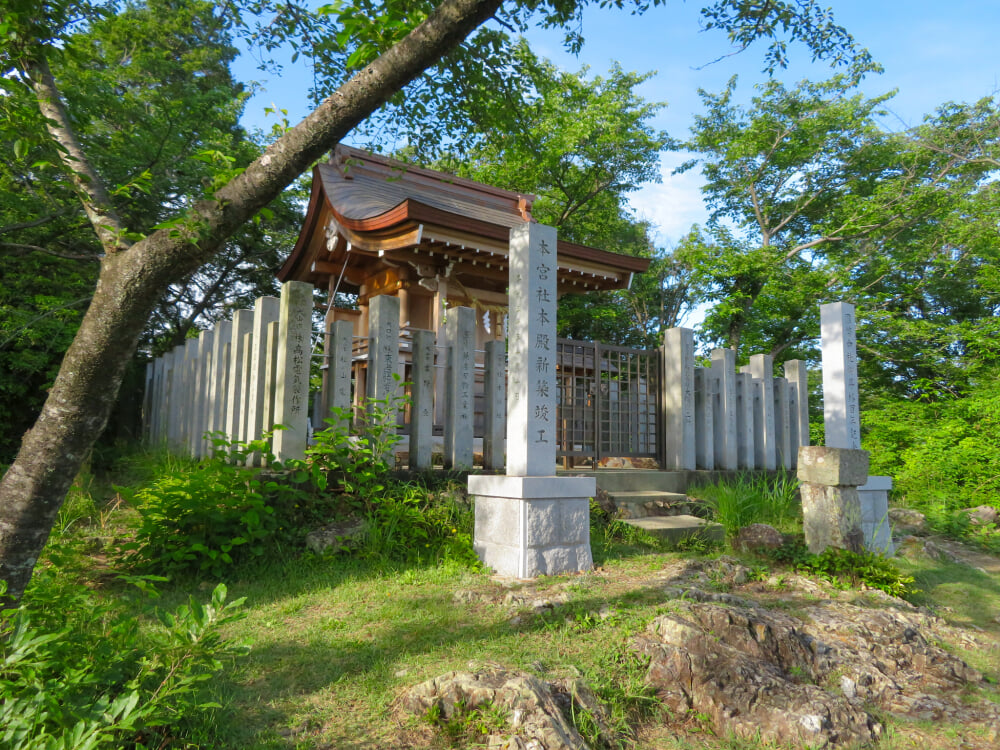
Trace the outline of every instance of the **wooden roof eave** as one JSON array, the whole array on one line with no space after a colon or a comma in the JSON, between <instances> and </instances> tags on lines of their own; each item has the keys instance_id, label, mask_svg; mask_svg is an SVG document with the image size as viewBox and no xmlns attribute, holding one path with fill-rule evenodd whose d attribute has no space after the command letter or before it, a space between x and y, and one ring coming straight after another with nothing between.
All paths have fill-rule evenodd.
<instances>
[{"instance_id":1,"label":"wooden roof eave","mask_svg":"<svg viewBox=\"0 0 1000 750\"><path fill-rule=\"evenodd\" d=\"M313 171L313 182L307 214L294 249L277 274L281 282L291 279L308 280L312 278L314 263L319 260L332 260L329 256L308 258L310 247L316 247L313 237L317 231L326 232L320 221L327 212L338 225L339 233L356 248L370 252L384 252L419 245L423 234L423 225L427 224L486 239L491 243L507 246L510 231L508 227L456 214L408 198L379 215L362 219L353 219L338 212L329 200L317 164ZM649 265L649 259L622 255L561 240L557 240L557 256L615 269L622 272L625 286L629 284L633 275L645 271Z\"/></svg>"},{"instance_id":2,"label":"wooden roof eave","mask_svg":"<svg viewBox=\"0 0 1000 750\"><path fill-rule=\"evenodd\" d=\"M314 165L310 198L305 218L294 248L276 274L279 281L284 282L291 280L306 280L309 274L313 259L305 258L313 236L319 226L320 220L324 205L329 206L325 193L323 182L319 177L318 165Z\"/></svg>"}]
</instances>

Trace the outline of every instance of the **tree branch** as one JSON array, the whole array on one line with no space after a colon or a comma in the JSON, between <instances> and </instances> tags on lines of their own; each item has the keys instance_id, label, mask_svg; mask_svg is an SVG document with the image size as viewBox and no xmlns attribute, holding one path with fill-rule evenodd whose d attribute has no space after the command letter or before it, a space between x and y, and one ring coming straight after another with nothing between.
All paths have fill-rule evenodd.
<instances>
[{"instance_id":1,"label":"tree branch","mask_svg":"<svg viewBox=\"0 0 1000 750\"><path fill-rule=\"evenodd\" d=\"M60 159L67 171L100 242L108 254L127 249L131 244L125 238L125 228L117 214L102 180L88 160L72 127L66 108L46 59L39 53L27 66L26 71L50 136L57 145Z\"/></svg>"},{"instance_id":2,"label":"tree branch","mask_svg":"<svg viewBox=\"0 0 1000 750\"><path fill-rule=\"evenodd\" d=\"M11 243L1 242L0 248L10 249L10 251L22 255L27 252L39 252L61 258L73 260L92 262L99 262L99 257L91 254L87 255L61 252L45 248L37 245L17 243Z\"/></svg>"},{"instance_id":3,"label":"tree branch","mask_svg":"<svg viewBox=\"0 0 1000 750\"><path fill-rule=\"evenodd\" d=\"M58 212L47 215L32 221L19 223L0 227L0 234L10 233L39 226L55 219L65 214L67 211L58 211Z\"/></svg>"}]
</instances>

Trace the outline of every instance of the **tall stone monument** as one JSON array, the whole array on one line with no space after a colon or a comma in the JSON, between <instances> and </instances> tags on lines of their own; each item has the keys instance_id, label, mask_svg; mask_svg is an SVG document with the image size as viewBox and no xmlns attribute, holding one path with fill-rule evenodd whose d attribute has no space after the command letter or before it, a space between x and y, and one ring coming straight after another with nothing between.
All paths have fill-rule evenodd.
<instances>
[{"instance_id":1,"label":"tall stone monument","mask_svg":"<svg viewBox=\"0 0 1000 750\"><path fill-rule=\"evenodd\" d=\"M382 421L381 429L395 429L400 386L398 377L399 363L399 329L400 301L398 297L387 295L376 295L369 303L368 360L366 381L367 413L366 419L372 428L377 418ZM382 457L391 467L395 461L394 450L390 446Z\"/></svg>"},{"instance_id":2,"label":"tall stone monument","mask_svg":"<svg viewBox=\"0 0 1000 750\"><path fill-rule=\"evenodd\" d=\"M591 569L593 563L589 540L589 501L597 489L593 477L556 477L556 279L557 275L556 232L552 227L528 223L511 228L509 250L509 291L507 433L507 474L496 476L474 475L469 477L469 493L475 497L475 549L483 563L501 575L521 578Z\"/></svg>"},{"instance_id":3,"label":"tall stone monument","mask_svg":"<svg viewBox=\"0 0 1000 750\"><path fill-rule=\"evenodd\" d=\"M267 333L269 324L280 320L280 299L270 296L263 296L255 301L252 327L248 389L245 400L247 413L247 441L260 440L265 430L265 417L264 410L267 352Z\"/></svg>"},{"instance_id":4,"label":"tall stone monument","mask_svg":"<svg viewBox=\"0 0 1000 750\"><path fill-rule=\"evenodd\" d=\"M827 447L854 450L860 450L861 444L855 308L850 303L838 302L821 305L821 340L824 404L825 443ZM892 487L891 477L869 477L867 483L858 488L862 526L866 548L876 551L892 552L891 532L888 519L888 492Z\"/></svg>"}]
</instances>

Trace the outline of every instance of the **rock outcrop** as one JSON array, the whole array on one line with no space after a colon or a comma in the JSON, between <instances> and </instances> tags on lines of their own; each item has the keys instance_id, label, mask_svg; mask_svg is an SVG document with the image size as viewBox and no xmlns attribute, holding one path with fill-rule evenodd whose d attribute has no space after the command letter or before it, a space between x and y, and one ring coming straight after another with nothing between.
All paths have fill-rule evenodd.
<instances>
[{"instance_id":1,"label":"rock outcrop","mask_svg":"<svg viewBox=\"0 0 1000 750\"><path fill-rule=\"evenodd\" d=\"M967 706L960 698L965 687L981 682L980 674L930 641L921 631L926 615L827 602L802 609L796 615L752 606L725 606L712 602L676 602L676 612L658 617L634 643L635 650L650 657L648 679L668 706L682 716L692 711L709 717L718 733L814 747L866 744L880 737L881 725L866 710L869 705L921 720L946 719L983 725L995 735L1000 723L1000 711L993 705Z\"/></svg>"},{"instance_id":2,"label":"rock outcrop","mask_svg":"<svg viewBox=\"0 0 1000 750\"><path fill-rule=\"evenodd\" d=\"M825 583L792 573L760 580L736 559L724 558L677 561L635 584L660 593L664 609L628 647L649 659L645 679L670 711L667 731L685 732L694 721L706 723L717 736L730 735L793 747L825 748L869 746L882 736L885 716L906 717L907 737L921 738L921 722L969 728L961 748L977 750L1000 747L1000 705L975 695L985 684L980 673L937 644L947 642L975 652L988 647L972 630L952 627L926 611L873 589L850 598ZM504 719L490 736L476 738L488 747L515 750L561 750L619 746L623 738L610 735L605 709L580 678L554 680L493 665L468 672L451 672L407 690L400 702L409 712L450 722L480 708ZM562 608L573 606L570 591L528 585L475 602L514 609L518 627L530 626L536 616L558 624ZM570 717L587 714L599 728L600 741L586 744ZM594 608L593 622L604 622L604 611Z\"/></svg>"},{"instance_id":3,"label":"rock outcrop","mask_svg":"<svg viewBox=\"0 0 1000 750\"><path fill-rule=\"evenodd\" d=\"M600 703L582 680L571 679L548 682L529 674L492 668L473 672L450 672L417 685L403 695L400 702L403 708L413 714L430 716L440 723L453 721L478 710L488 709L506 716L506 727L487 737L487 747L505 750L585 750L588 746L577 730L566 718L573 710L589 713L606 745L611 739Z\"/></svg>"}]
</instances>

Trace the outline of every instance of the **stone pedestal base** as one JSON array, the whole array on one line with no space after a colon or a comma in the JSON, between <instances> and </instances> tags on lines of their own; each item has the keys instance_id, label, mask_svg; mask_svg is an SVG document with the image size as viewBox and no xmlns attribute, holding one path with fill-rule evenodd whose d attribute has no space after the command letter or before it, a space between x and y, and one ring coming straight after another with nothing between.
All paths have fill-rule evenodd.
<instances>
[{"instance_id":1,"label":"stone pedestal base","mask_svg":"<svg viewBox=\"0 0 1000 750\"><path fill-rule=\"evenodd\" d=\"M821 446L802 446L799 450L797 475L801 482L800 491L803 509L803 527L806 543L811 553L818 554L830 546L859 553L865 549L865 539L862 524L861 504L857 487L866 481L869 464L868 451Z\"/></svg>"},{"instance_id":2,"label":"stone pedestal base","mask_svg":"<svg viewBox=\"0 0 1000 750\"><path fill-rule=\"evenodd\" d=\"M589 540L589 501L596 491L596 479L589 477L526 477L473 475L468 478L469 494L475 497L475 532L474 547L482 563L501 575L522 578L588 570L594 566Z\"/></svg>"},{"instance_id":3,"label":"stone pedestal base","mask_svg":"<svg viewBox=\"0 0 1000 750\"><path fill-rule=\"evenodd\" d=\"M829 486L807 483L801 483L800 488L803 510L803 522L805 539L810 552L818 555L830 546L855 552L862 552L865 546L862 528L861 507L856 487L844 486Z\"/></svg>"},{"instance_id":4,"label":"stone pedestal base","mask_svg":"<svg viewBox=\"0 0 1000 750\"><path fill-rule=\"evenodd\" d=\"M893 554L894 550L888 513L888 493L892 486L892 477L878 476L869 476L865 485L858 487L861 512L862 529L867 550L889 555Z\"/></svg>"}]
</instances>

